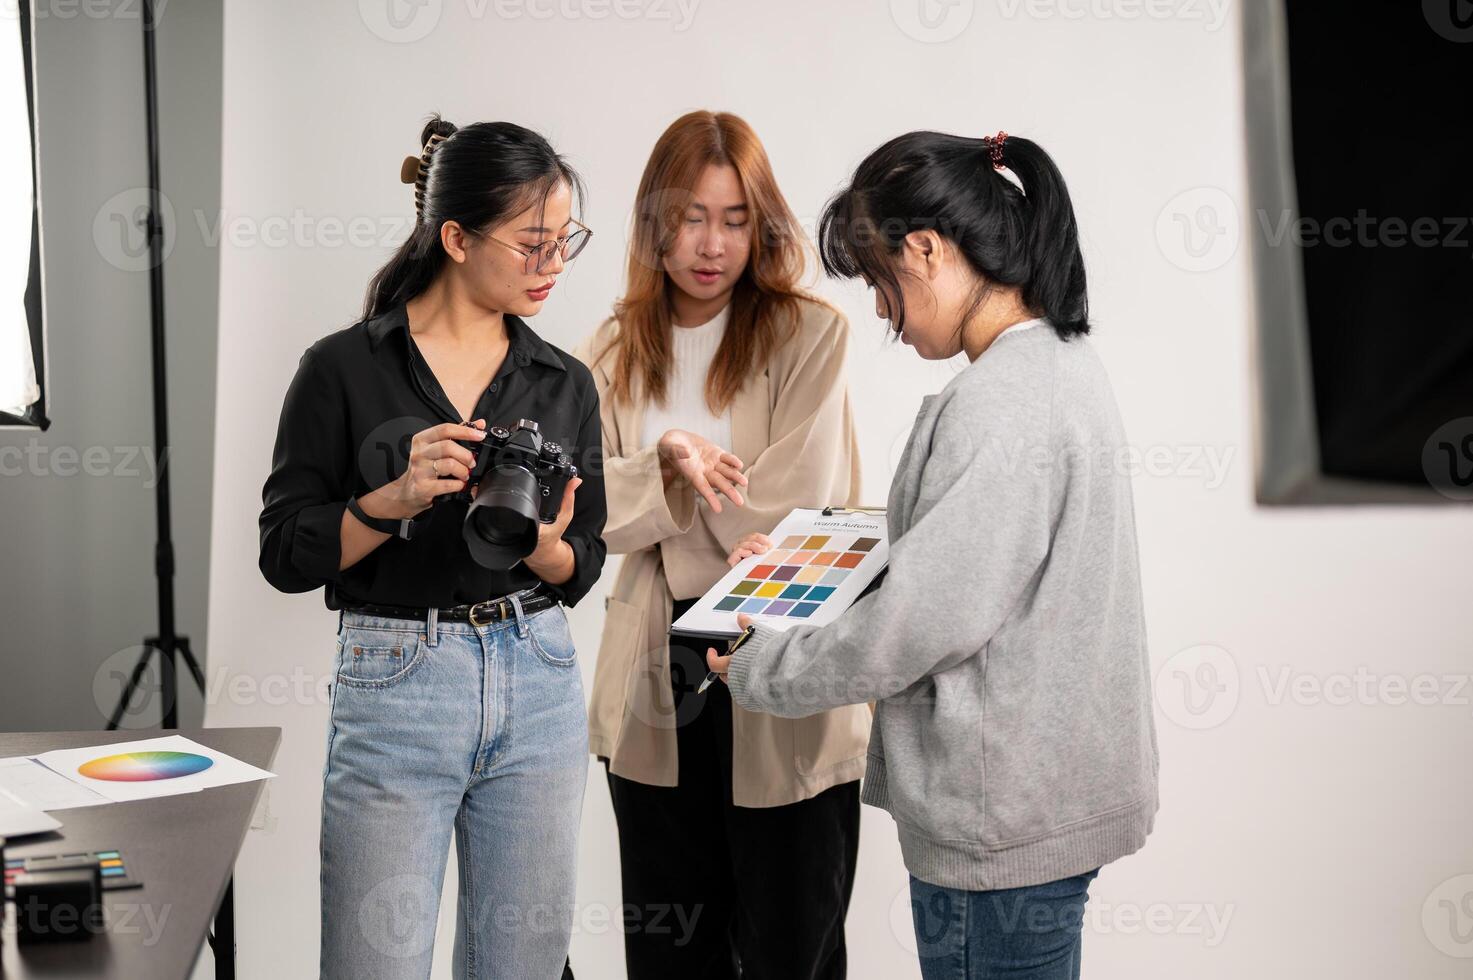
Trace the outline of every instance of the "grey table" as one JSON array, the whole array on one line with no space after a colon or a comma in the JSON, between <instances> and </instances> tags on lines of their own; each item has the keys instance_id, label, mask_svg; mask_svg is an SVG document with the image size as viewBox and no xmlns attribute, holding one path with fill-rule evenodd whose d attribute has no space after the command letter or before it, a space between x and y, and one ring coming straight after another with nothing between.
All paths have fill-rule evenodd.
<instances>
[{"instance_id":1,"label":"grey table","mask_svg":"<svg viewBox=\"0 0 1473 980\"><path fill-rule=\"evenodd\" d=\"M120 849L130 874L142 880L143 888L104 892L108 931L81 941L19 946L12 931L6 932L0 976L7 980L34 978L118 978L122 980L184 980L190 975L214 919L213 937L217 977L234 977L233 869L264 781L254 781L181 796L55 811L64 827L51 834L22 838L7 844L7 858L68 851ZM280 728L183 729L164 733L138 730L99 732L0 733L0 757L38 754L45 751L136 740L159 734L179 734L258 767L270 769L280 741Z\"/></svg>"}]
</instances>

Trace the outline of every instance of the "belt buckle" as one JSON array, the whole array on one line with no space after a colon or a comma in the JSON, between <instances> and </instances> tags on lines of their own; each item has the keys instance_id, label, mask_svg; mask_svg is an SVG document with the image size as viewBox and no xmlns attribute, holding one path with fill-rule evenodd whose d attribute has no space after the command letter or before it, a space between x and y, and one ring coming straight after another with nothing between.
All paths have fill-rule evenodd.
<instances>
[{"instance_id":1,"label":"belt buckle","mask_svg":"<svg viewBox=\"0 0 1473 980\"><path fill-rule=\"evenodd\" d=\"M507 614L505 597L492 600L486 600L473 605L467 615L472 625L479 627L484 627L505 618ZM483 606L491 605L497 614L494 618L483 622L478 618L478 610Z\"/></svg>"}]
</instances>

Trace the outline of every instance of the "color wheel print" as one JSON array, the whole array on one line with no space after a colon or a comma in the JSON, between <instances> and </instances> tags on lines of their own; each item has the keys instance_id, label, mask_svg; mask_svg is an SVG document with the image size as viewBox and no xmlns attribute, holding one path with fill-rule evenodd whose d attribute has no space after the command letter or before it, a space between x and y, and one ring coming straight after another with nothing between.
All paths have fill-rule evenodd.
<instances>
[{"instance_id":1,"label":"color wheel print","mask_svg":"<svg viewBox=\"0 0 1473 980\"><path fill-rule=\"evenodd\" d=\"M101 757L86 762L78 767L79 774L96 780L123 782L139 782L172 779L199 773L211 767L214 760L198 754L173 751L140 751Z\"/></svg>"}]
</instances>

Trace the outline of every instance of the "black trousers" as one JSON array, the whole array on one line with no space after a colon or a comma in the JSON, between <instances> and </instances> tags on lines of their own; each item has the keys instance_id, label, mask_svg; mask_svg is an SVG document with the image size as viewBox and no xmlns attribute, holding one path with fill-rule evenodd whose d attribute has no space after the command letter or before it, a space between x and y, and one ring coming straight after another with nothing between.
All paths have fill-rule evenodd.
<instances>
[{"instance_id":1,"label":"black trousers","mask_svg":"<svg viewBox=\"0 0 1473 980\"><path fill-rule=\"evenodd\" d=\"M677 787L655 787L607 774L619 832L627 970L630 980L730 980L829 980L846 976L844 923L858 861L859 781L837 785L808 800L771 808L737 807L732 802L732 702L725 684L717 681L703 696L694 692L706 673L705 648L725 649L725 641L671 640L672 685L675 689L679 765ZM677 618L695 601L682 599L674 604Z\"/></svg>"}]
</instances>

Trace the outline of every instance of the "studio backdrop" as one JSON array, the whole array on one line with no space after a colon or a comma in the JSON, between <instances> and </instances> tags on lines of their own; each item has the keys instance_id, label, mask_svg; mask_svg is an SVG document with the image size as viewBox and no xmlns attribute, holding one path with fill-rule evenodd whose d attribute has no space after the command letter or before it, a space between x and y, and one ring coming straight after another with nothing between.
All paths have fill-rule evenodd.
<instances>
[{"instance_id":1,"label":"studio backdrop","mask_svg":"<svg viewBox=\"0 0 1473 980\"><path fill-rule=\"evenodd\" d=\"M1070 184L1081 226L1097 346L1112 377L1131 446L1144 582L1162 752L1162 813L1146 850L1105 870L1092 890L1084 944L1087 977L1296 975L1462 977L1464 968L1427 940L1420 919L1429 894L1457 868L1473 869L1473 787L1451 767L1473 749L1466 709L1399 711L1384 704L1317 708L1275 695L1277 678L1348 671L1466 673L1467 640L1444 625L1465 600L1469 522L1452 508L1272 510L1255 503L1255 282L1246 234L1205 251L1186 237L1204 199L1248 212L1242 23L1238 5L993 2L636 0L630 3L294 2L257 0L226 5L219 361L208 653L211 725L280 724L285 731L274 780L241 856L237 888L243 976L299 976L316 961L320 791L336 618L315 595L277 594L257 571L257 518L283 393L307 345L355 320L369 278L409 229L414 207L397 171L431 110L456 123L508 119L540 130L588 179L593 237L533 325L564 350L594 330L620 292L634 188L657 135L693 107L742 114L765 142L780 186L810 234L823 204L870 149L906 130L1024 134L1048 148ZM882 501L922 396L939 390L963 365L925 362L890 342L863 285L813 278L813 288L845 310L851 324L850 372L867 499ZM855 978L917 977L907 884L890 817L867 807L847 939ZM617 841L602 770L590 760L572 957L580 979L623 976ZM570 613L586 688L590 689L612 560L600 585ZM454 901L442 905L440 949L448 948ZM1428 802L1410 827L1406 800ZM672 860L702 840L671 843Z\"/></svg>"}]
</instances>

